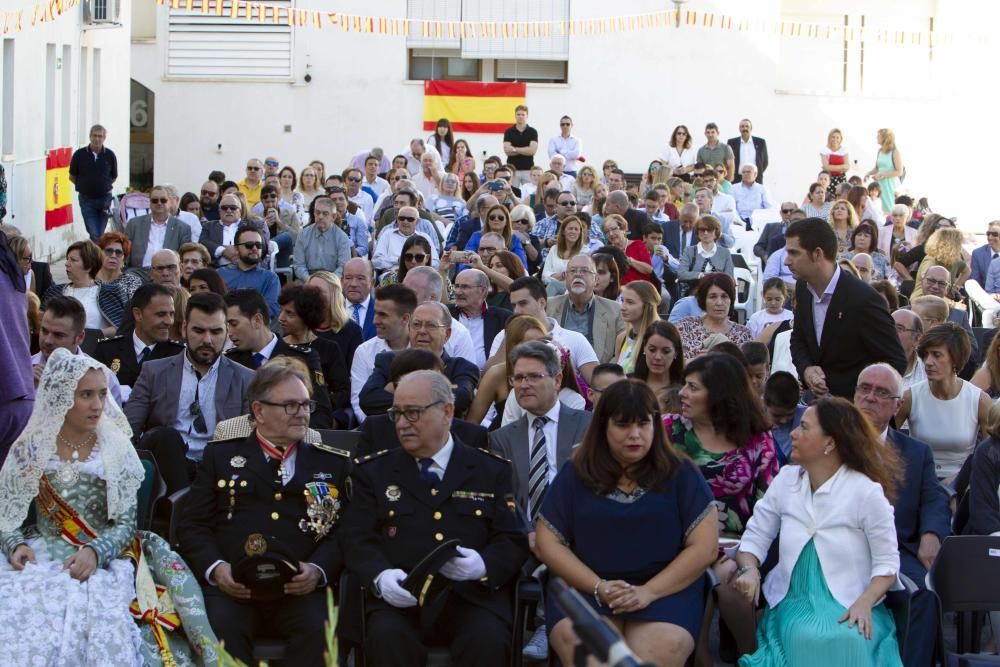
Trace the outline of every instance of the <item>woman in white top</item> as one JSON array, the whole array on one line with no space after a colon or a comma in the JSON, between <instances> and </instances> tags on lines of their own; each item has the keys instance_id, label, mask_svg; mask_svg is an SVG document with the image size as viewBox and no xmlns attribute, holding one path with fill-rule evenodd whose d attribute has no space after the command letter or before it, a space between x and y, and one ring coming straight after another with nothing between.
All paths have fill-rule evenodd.
<instances>
[{"instance_id":1,"label":"woman in white top","mask_svg":"<svg viewBox=\"0 0 1000 667\"><path fill-rule=\"evenodd\" d=\"M583 232L583 222L575 216L569 216L561 222L557 235L557 242L555 247L550 250L545 259L542 276L547 288L547 293L551 296L562 294L566 292L566 271L569 261L582 252L586 252L588 248L585 242L586 238Z\"/></svg>"},{"instance_id":2,"label":"woman in white top","mask_svg":"<svg viewBox=\"0 0 1000 667\"><path fill-rule=\"evenodd\" d=\"M848 151L843 146L843 137L840 129L834 128L828 134L828 142L820 152L822 170L830 175L830 183L828 187L828 191L831 197L835 197L837 188L846 180L846 174L850 167Z\"/></svg>"},{"instance_id":3,"label":"woman in white top","mask_svg":"<svg viewBox=\"0 0 1000 667\"><path fill-rule=\"evenodd\" d=\"M918 231L907 224L911 220L912 210L904 204L896 204L891 211L891 224L881 226L878 244L880 250L888 257L892 257L894 249L901 244L905 244L905 250L911 249L916 242Z\"/></svg>"},{"instance_id":4,"label":"woman in white top","mask_svg":"<svg viewBox=\"0 0 1000 667\"><path fill-rule=\"evenodd\" d=\"M298 186L298 191L302 196L303 205L307 211L312 200L317 196L325 193L323 186L315 167L311 165L302 169Z\"/></svg>"},{"instance_id":5,"label":"woman in white top","mask_svg":"<svg viewBox=\"0 0 1000 667\"><path fill-rule=\"evenodd\" d=\"M927 380L913 385L904 393L902 405L896 416L897 423L901 424L908 419L911 436L928 444L934 454L936 473L939 479L949 478L956 475L973 449L981 433L985 436L991 402L987 393L957 376L971 355L971 345L967 333L955 322L944 322L925 331L916 352L923 362Z\"/></svg>"},{"instance_id":6,"label":"woman in white top","mask_svg":"<svg viewBox=\"0 0 1000 667\"><path fill-rule=\"evenodd\" d=\"M894 497L902 467L893 447L884 447L868 419L844 398L824 398L806 410L792 435L791 464L782 468L756 506L742 537L736 558L739 567L733 585L754 605L761 591L759 567L776 537L779 541L779 560L762 587L768 607L757 631L758 651L739 660L740 667L771 665L807 665L818 667L840 665L901 666L893 619L880 600L897 581L900 563L891 501Z\"/></svg>"},{"instance_id":7,"label":"woman in white top","mask_svg":"<svg viewBox=\"0 0 1000 667\"><path fill-rule=\"evenodd\" d=\"M692 171L697 160L696 157L697 153L692 144L692 138L686 125L678 125L674 130L666 147L661 157L664 163L673 168L673 175L684 177L689 180L688 174Z\"/></svg>"}]
</instances>

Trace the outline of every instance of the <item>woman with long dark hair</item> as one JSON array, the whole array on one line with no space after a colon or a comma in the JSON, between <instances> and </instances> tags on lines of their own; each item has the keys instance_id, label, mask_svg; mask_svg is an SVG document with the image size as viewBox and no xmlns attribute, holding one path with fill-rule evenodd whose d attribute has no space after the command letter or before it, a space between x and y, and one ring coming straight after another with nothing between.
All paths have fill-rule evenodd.
<instances>
[{"instance_id":1,"label":"woman with long dark hair","mask_svg":"<svg viewBox=\"0 0 1000 667\"><path fill-rule=\"evenodd\" d=\"M427 143L435 148L440 156L442 166L450 164L451 152L455 142L450 121L446 118L440 118L437 123L434 134L428 138Z\"/></svg>"},{"instance_id":2,"label":"woman with long dark hair","mask_svg":"<svg viewBox=\"0 0 1000 667\"><path fill-rule=\"evenodd\" d=\"M705 590L704 571L716 557L718 545L717 512L706 483L693 464L666 444L657 398L649 387L637 380L621 380L604 390L582 443L559 472L546 494L535 525L538 555L551 572L582 593L585 600L620 631L640 660L657 665L684 665L693 650L701 629ZM551 645L565 666L570 664L577 641L570 622L549 595L546 599L546 624L551 630Z\"/></svg>"},{"instance_id":3,"label":"woman with long dark hair","mask_svg":"<svg viewBox=\"0 0 1000 667\"><path fill-rule=\"evenodd\" d=\"M768 607L757 631L758 651L739 660L740 667L807 664L816 667L840 665L901 666L892 614L880 602L897 580L900 564L892 506L903 468L893 447L884 446L868 419L850 402L840 397L824 398L807 408L792 435L791 464L782 468L754 510L741 539L736 559L739 568L732 582L749 603L756 605L761 591L761 567L775 538L779 540L778 563L765 580L763 590Z\"/></svg>"},{"instance_id":4,"label":"woman with long dark hair","mask_svg":"<svg viewBox=\"0 0 1000 667\"><path fill-rule=\"evenodd\" d=\"M684 365L683 349L680 334L673 324L665 320L654 320L647 328L640 344L632 377L644 381L658 397L662 391L681 382Z\"/></svg>"}]
</instances>

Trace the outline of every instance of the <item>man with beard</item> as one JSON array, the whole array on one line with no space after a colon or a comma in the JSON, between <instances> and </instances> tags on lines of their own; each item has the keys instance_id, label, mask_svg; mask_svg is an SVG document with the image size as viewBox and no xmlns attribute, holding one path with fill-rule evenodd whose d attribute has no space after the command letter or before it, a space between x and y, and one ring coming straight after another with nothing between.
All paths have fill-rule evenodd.
<instances>
[{"instance_id":1,"label":"man with beard","mask_svg":"<svg viewBox=\"0 0 1000 667\"><path fill-rule=\"evenodd\" d=\"M272 318L277 316L280 309L277 301L280 289L280 284L276 274L259 266L263 250L263 241L260 233L256 228L242 224L235 234L235 243L238 253L237 261L218 270L229 291L246 288L252 289L262 295L268 304L269 313Z\"/></svg>"},{"instance_id":2,"label":"man with beard","mask_svg":"<svg viewBox=\"0 0 1000 667\"><path fill-rule=\"evenodd\" d=\"M580 254L574 257L568 262L566 272L568 293L553 297L546 302L546 313L557 321L562 328L580 333L590 341L601 363L607 363L615 358L615 339L626 328L618 304L611 300L595 295L596 269L592 257Z\"/></svg>"},{"instance_id":3,"label":"man with beard","mask_svg":"<svg viewBox=\"0 0 1000 667\"><path fill-rule=\"evenodd\" d=\"M254 373L222 355L227 334L226 307L221 295L203 291L191 296L186 306L184 332L187 349L185 353L144 363L124 411L140 448L152 451L170 494L190 484L205 447L213 435L217 422L247 414L246 389Z\"/></svg>"},{"instance_id":4,"label":"man with beard","mask_svg":"<svg viewBox=\"0 0 1000 667\"><path fill-rule=\"evenodd\" d=\"M208 180L201 186L200 201L203 219L211 221L220 219L219 199L219 185L214 181Z\"/></svg>"}]
</instances>

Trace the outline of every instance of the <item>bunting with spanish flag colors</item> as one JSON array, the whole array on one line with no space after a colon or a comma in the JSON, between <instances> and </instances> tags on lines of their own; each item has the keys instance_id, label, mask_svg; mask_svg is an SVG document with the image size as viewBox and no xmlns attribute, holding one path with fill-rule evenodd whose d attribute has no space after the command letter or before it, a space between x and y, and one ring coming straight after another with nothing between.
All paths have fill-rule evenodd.
<instances>
[{"instance_id":1,"label":"bunting with spanish flag colors","mask_svg":"<svg viewBox=\"0 0 1000 667\"><path fill-rule=\"evenodd\" d=\"M45 229L50 230L73 222L72 199L73 186L69 179L69 167L72 154L72 148L66 147L48 150L46 161L45 222Z\"/></svg>"},{"instance_id":2,"label":"bunting with spanish flag colors","mask_svg":"<svg viewBox=\"0 0 1000 667\"><path fill-rule=\"evenodd\" d=\"M526 83L489 83L458 81L425 81L425 90L423 122L424 130L433 131L439 119L446 118L450 121L453 131L469 133L502 133L514 123L514 107L525 103Z\"/></svg>"}]
</instances>

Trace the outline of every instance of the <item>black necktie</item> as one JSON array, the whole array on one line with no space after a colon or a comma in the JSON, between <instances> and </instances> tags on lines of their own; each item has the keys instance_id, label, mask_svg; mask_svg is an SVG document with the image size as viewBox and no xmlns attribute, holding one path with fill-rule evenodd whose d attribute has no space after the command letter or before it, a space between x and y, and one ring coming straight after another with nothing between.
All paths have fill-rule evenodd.
<instances>
[{"instance_id":1,"label":"black necktie","mask_svg":"<svg viewBox=\"0 0 1000 667\"><path fill-rule=\"evenodd\" d=\"M419 477L431 488L436 487L440 481L440 479L436 473L430 470L430 469L434 462L432 458L423 458L418 461L420 469Z\"/></svg>"},{"instance_id":2,"label":"black necktie","mask_svg":"<svg viewBox=\"0 0 1000 667\"><path fill-rule=\"evenodd\" d=\"M151 350L150 346L146 346L140 353L137 360L138 362L138 366L141 368L144 362Z\"/></svg>"}]
</instances>

